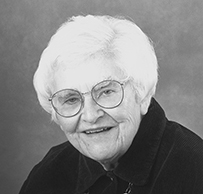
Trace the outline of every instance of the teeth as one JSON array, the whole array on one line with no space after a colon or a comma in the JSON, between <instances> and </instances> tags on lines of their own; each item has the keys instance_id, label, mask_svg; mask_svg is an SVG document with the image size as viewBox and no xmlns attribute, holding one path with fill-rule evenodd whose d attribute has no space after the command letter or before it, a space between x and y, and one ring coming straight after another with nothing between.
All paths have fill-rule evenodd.
<instances>
[{"instance_id":1,"label":"teeth","mask_svg":"<svg viewBox=\"0 0 203 194\"><path fill-rule=\"evenodd\" d=\"M105 127L107 128L103 128L94 130L85 131L86 134L101 133L100 132L109 130L111 128L109 127Z\"/></svg>"}]
</instances>

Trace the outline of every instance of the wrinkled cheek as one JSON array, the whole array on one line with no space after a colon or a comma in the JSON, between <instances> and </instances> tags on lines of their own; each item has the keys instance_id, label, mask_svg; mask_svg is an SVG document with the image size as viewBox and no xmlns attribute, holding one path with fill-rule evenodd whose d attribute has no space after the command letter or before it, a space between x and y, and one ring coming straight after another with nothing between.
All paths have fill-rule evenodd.
<instances>
[{"instance_id":1,"label":"wrinkled cheek","mask_svg":"<svg viewBox=\"0 0 203 194\"><path fill-rule=\"evenodd\" d=\"M135 124L137 119L135 118L137 117L136 112L133 112L133 113L128 110L124 110L123 112L122 110L122 114L120 114L115 117L118 122L120 123L133 124L131 123Z\"/></svg>"},{"instance_id":2,"label":"wrinkled cheek","mask_svg":"<svg viewBox=\"0 0 203 194\"><path fill-rule=\"evenodd\" d=\"M65 119L59 119L59 124L62 130L65 134L71 134L76 132L77 123L75 122L73 122L69 121L69 122Z\"/></svg>"},{"instance_id":3,"label":"wrinkled cheek","mask_svg":"<svg viewBox=\"0 0 203 194\"><path fill-rule=\"evenodd\" d=\"M131 135L133 136L137 133L140 123L141 119L141 115L138 113L137 112L133 114L131 112L127 111L125 113L125 119L120 124L121 128L119 129L121 129L121 133L126 135L127 136Z\"/></svg>"}]
</instances>

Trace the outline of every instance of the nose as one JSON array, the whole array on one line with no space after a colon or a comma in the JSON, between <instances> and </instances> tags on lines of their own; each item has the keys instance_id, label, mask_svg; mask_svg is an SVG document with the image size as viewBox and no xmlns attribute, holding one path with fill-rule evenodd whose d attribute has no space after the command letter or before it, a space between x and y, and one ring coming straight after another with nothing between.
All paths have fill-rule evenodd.
<instances>
[{"instance_id":1,"label":"nose","mask_svg":"<svg viewBox=\"0 0 203 194\"><path fill-rule=\"evenodd\" d=\"M87 123L92 123L90 124L96 123L98 119L102 117L104 114L104 112L100 106L96 104L96 102L90 97L92 96L86 96L84 100L84 106L81 112L81 120Z\"/></svg>"}]
</instances>

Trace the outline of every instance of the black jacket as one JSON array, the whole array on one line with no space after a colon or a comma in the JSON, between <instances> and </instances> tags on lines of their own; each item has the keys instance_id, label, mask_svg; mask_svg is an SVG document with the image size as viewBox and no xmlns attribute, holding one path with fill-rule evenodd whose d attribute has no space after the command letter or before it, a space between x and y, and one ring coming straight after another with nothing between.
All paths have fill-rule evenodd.
<instances>
[{"instance_id":1,"label":"black jacket","mask_svg":"<svg viewBox=\"0 0 203 194\"><path fill-rule=\"evenodd\" d=\"M152 102L147 113L142 120L139 129L129 150L120 158L118 166L112 171L105 171L101 165L95 161L82 155L68 142L62 144L52 148L47 154L41 162L34 167L21 189L20 194L82 194L88 192L91 194L123 194L131 182L133 184L130 186L131 194L203 194L203 140L192 132L179 124L174 122L168 121L165 116L164 112L156 101L152 98Z\"/></svg>"}]
</instances>

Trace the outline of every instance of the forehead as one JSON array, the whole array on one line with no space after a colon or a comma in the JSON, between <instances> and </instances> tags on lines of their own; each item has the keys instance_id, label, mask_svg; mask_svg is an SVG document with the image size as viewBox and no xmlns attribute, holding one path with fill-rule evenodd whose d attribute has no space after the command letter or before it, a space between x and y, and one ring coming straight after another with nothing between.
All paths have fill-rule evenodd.
<instances>
[{"instance_id":1,"label":"forehead","mask_svg":"<svg viewBox=\"0 0 203 194\"><path fill-rule=\"evenodd\" d=\"M115 62L110 61L110 60L106 61L102 61L97 59L92 59L74 67L68 68L59 68L59 70L55 73L54 80L54 92L55 92L62 89L69 88L76 89L82 92L85 92L89 90L96 84L104 80L109 79L114 79L120 81L118 80L124 79L124 75L122 75L122 72L115 66Z\"/></svg>"}]
</instances>

